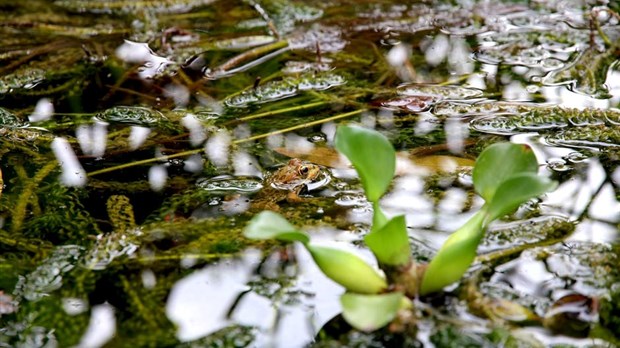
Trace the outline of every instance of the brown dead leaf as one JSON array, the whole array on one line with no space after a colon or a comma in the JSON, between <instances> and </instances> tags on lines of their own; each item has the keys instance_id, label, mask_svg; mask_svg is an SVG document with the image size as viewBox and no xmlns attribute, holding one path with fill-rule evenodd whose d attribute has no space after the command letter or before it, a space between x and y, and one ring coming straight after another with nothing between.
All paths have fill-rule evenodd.
<instances>
[{"instance_id":1,"label":"brown dead leaf","mask_svg":"<svg viewBox=\"0 0 620 348\"><path fill-rule=\"evenodd\" d=\"M286 148L275 148L274 151L285 156L292 158L297 158L311 162L320 165L332 168L350 168L350 163L333 148L322 146L324 147L317 147L304 151Z\"/></svg>"},{"instance_id":2,"label":"brown dead leaf","mask_svg":"<svg viewBox=\"0 0 620 348\"><path fill-rule=\"evenodd\" d=\"M431 174L441 172L451 172L457 170L468 169L473 167L475 161L471 159L457 156L445 155L413 156L410 151L397 153L396 171L396 175L401 175L425 173ZM299 158L317 164L332 168L350 168L350 163L333 148L325 147L316 147L304 151L285 148L279 148L273 149L278 153L291 158Z\"/></svg>"}]
</instances>

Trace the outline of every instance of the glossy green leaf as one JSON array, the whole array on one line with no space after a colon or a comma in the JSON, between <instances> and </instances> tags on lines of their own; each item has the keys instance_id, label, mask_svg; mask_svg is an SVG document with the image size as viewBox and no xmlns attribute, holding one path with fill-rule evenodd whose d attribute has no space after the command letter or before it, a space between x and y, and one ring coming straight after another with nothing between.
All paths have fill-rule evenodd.
<instances>
[{"instance_id":1,"label":"glossy green leaf","mask_svg":"<svg viewBox=\"0 0 620 348\"><path fill-rule=\"evenodd\" d=\"M488 147L481 153L476 162L473 172L473 180L476 191L487 202L491 201L501 183L513 176L522 173L536 173L538 169L538 164L535 155L529 146L521 144L507 143L496 143Z\"/></svg>"},{"instance_id":2,"label":"glossy green leaf","mask_svg":"<svg viewBox=\"0 0 620 348\"><path fill-rule=\"evenodd\" d=\"M401 306L404 295L399 292L376 295L365 295L350 293L346 293L341 296L341 303L343 310L343 316L347 322L357 330L368 332L376 330L390 323L396 316Z\"/></svg>"},{"instance_id":3,"label":"glossy green leaf","mask_svg":"<svg viewBox=\"0 0 620 348\"><path fill-rule=\"evenodd\" d=\"M251 239L276 239L284 241L298 241L305 244L309 242L309 237L305 232L300 231L283 217L275 212L267 211L263 211L252 218L244 230L244 236Z\"/></svg>"},{"instance_id":4,"label":"glossy green leaf","mask_svg":"<svg viewBox=\"0 0 620 348\"><path fill-rule=\"evenodd\" d=\"M423 295L442 290L446 286L458 281L468 269L475 258L478 245L484 234L484 212L480 211L469 220L458 230L451 235L446 241L428 266L423 277L420 292Z\"/></svg>"},{"instance_id":5,"label":"glossy green leaf","mask_svg":"<svg viewBox=\"0 0 620 348\"><path fill-rule=\"evenodd\" d=\"M372 230L380 229L388 222L388 218L385 215L380 207L379 203L378 201L373 203L373 219Z\"/></svg>"},{"instance_id":6,"label":"glossy green leaf","mask_svg":"<svg viewBox=\"0 0 620 348\"><path fill-rule=\"evenodd\" d=\"M317 265L326 276L344 287L349 291L364 294L375 294L387 288L387 283L383 276L376 270L355 254L336 248L307 244L306 246Z\"/></svg>"},{"instance_id":7,"label":"glossy green leaf","mask_svg":"<svg viewBox=\"0 0 620 348\"><path fill-rule=\"evenodd\" d=\"M487 201L487 223L514 211L520 205L530 199L538 196L555 188L557 183L545 177L539 176L535 173L524 173L514 176L501 183L497 189L491 201Z\"/></svg>"},{"instance_id":8,"label":"glossy green leaf","mask_svg":"<svg viewBox=\"0 0 620 348\"><path fill-rule=\"evenodd\" d=\"M352 163L356 169L359 175L367 197L369 201L376 202L386 191L395 173L395 152L393 147L387 138L380 133L376 131L355 126L340 126L337 131L335 139L335 145L336 149L347 157Z\"/></svg>"},{"instance_id":9,"label":"glossy green leaf","mask_svg":"<svg viewBox=\"0 0 620 348\"><path fill-rule=\"evenodd\" d=\"M395 266L405 265L409 263L410 259L410 246L406 226L405 217L401 215L393 218L386 223L379 229L374 229L366 235L364 239L366 244L376 256L380 263Z\"/></svg>"}]
</instances>

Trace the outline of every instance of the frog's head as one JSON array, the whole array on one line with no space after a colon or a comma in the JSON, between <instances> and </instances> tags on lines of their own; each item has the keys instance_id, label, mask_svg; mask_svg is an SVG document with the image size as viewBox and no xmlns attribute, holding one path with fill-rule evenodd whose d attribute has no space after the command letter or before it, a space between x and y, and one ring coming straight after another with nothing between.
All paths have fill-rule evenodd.
<instances>
[{"instance_id":1,"label":"frog's head","mask_svg":"<svg viewBox=\"0 0 620 348\"><path fill-rule=\"evenodd\" d=\"M312 163L298 159L291 159L288 165L293 167L298 176L298 180L302 182L307 183L311 182L318 178L321 172L321 167Z\"/></svg>"},{"instance_id":2,"label":"frog's head","mask_svg":"<svg viewBox=\"0 0 620 348\"><path fill-rule=\"evenodd\" d=\"M295 158L290 160L285 166L280 168L270 179L272 187L282 190L297 191L316 180L321 176L322 168L319 166L309 162Z\"/></svg>"}]
</instances>

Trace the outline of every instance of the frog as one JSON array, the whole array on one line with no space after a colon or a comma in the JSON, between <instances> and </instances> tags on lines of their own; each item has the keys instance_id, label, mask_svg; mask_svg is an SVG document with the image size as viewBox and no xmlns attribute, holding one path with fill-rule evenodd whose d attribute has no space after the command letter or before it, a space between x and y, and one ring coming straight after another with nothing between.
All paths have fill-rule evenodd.
<instances>
[{"instance_id":1,"label":"frog","mask_svg":"<svg viewBox=\"0 0 620 348\"><path fill-rule=\"evenodd\" d=\"M280 208L278 203L285 201L289 203L297 203L305 200L299 194L311 183L317 181L323 172L321 167L313 163L296 158L289 160L287 164L279 169L265 180L263 187L257 194L251 206L251 210L255 211L262 210L266 210L279 211Z\"/></svg>"}]
</instances>

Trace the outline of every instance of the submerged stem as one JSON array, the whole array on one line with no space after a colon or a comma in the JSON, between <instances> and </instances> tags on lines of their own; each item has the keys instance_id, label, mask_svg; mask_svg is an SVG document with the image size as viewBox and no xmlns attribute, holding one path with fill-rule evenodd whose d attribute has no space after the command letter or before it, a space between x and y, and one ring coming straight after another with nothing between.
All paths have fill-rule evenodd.
<instances>
[{"instance_id":1,"label":"submerged stem","mask_svg":"<svg viewBox=\"0 0 620 348\"><path fill-rule=\"evenodd\" d=\"M366 111L366 109L360 109L318 120L301 124L267 133L262 134L242 139L233 140L231 144L238 144L251 141L265 138L274 135L280 134L291 131L309 127L340 119L350 117ZM203 147L196 149L185 151L174 154L161 156L133 162L102 169L88 173L87 176L92 176L112 172L118 170L160 161L165 161L171 159L187 156L200 153L204 151Z\"/></svg>"}]
</instances>

